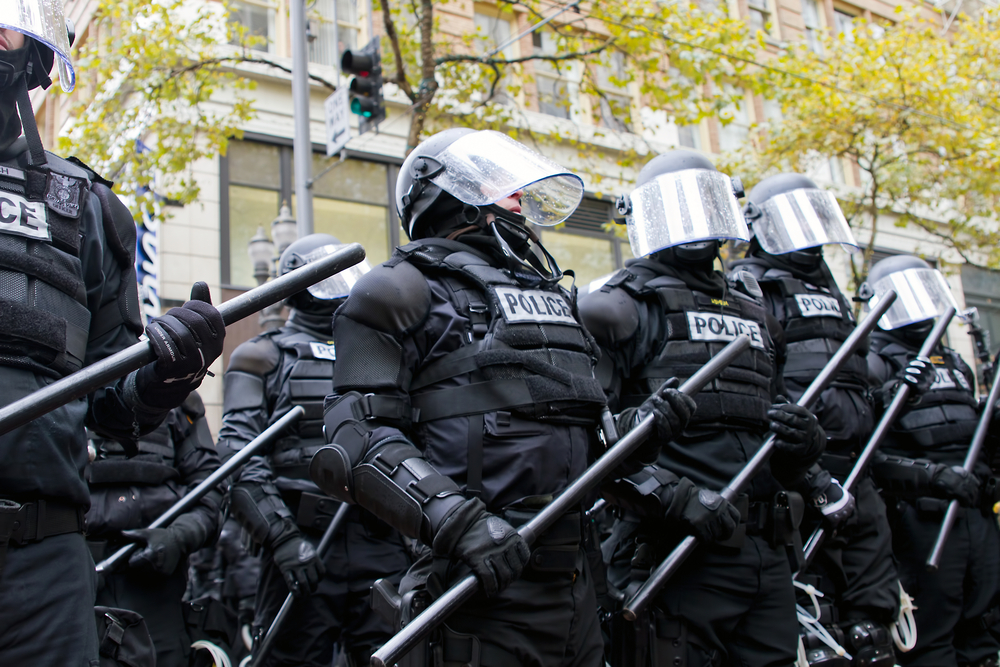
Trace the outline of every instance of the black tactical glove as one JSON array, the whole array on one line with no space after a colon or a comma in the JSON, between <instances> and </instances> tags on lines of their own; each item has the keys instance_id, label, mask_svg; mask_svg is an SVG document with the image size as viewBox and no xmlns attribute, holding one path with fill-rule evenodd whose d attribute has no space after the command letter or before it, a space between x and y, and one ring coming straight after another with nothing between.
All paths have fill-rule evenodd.
<instances>
[{"instance_id":1,"label":"black tactical glove","mask_svg":"<svg viewBox=\"0 0 1000 667\"><path fill-rule=\"evenodd\" d=\"M205 527L196 519L185 515L180 517L168 528L126 530L121 532L123 536L134 541L145 547L134 552L128 561L131 568L167 575L172 574L189 553L202 547L205 543L207 536Z\"/></svg>"},{"instance_id":2,"label":"black tactical glove","mask_svg":"<svg viewBox=\"0 0 1000 667\"><path fill-rule=\"evenodd\" d=\"M432 548L435 555L451 557L462 561L473 571L482 584L487 596L495 596L518 578L529 561L530 551L522 537L506 521L486 511L484 503L477 499L470 499L453 511L441 526L433 540Z\"/></svg>"},{"instance_id":3,"label":"black tactical glove","mask_svg":"<svg viewBox=\"0 0 1000 667\"><path fill-rule=\"evenodd\" d=\"M934 467L931 478L930 486L935 497L951 500L956 500L964 507L975 507L977 503L981 481L975 474L968 472L960 466L950 466L939 464Z\"/></svg>"},{"instance_id":4,"label":"black tactical glove","mask_svg":"<svg viewBox=\"0 0 1000 667\"><path fill-rule=\"evenodd\" d=\"M201 281L192 288L191 299L180 308L172 308L163 316L152 319L145 330L156 356L156 361L137 371L136 380L137 391L143 403L153 408L172 408L180 404L189 393L199 386L209 367L222 353L226 329L221 314L212 304L207 285Z\"/></svg>"},{"instance_id":5,"label":"black tactical glove","mask_svg":"<svg viewBox=\"0 0 1000 667\"><path fill-rule=\"evenodd\" d=\"M910 386L911 390L909 398L911 402L919 400L931 387L936 377L936 372L931 362L919 358L915 358L903 369L895 376Z\"/></svg>"},{"instance_id":6,"label":"black tactical glove","mask_svg":"<svg viewBox=\"0 0 1000 667\"><path fill-rule=\"evenodd\" d=\"M769 428L776 436L775 445L777 450L803 461L815 461L825 448L826 435L815 416L807 409L790 402L782 396L778 396L776 403L772 405L766 416L771 420Z\"/></svg>"},{"instance_id":7,"label":"black tactical glove","mask_svg":"<svg viewBox=\"0 0 1000 667\"><path fill-rule=\"evenodd\" d=\"M821 513L828 528L834 529L855 514L856 508L856 503L853 495L844 489L838 480L832 477L828 471L822 468L818 464L814 464L807 472L801 486L796 488L808 501L812 507Z\"/></svg>"},{"instance_id":8,"label":"black tactical glove","mask_svg":"<svg viewBox=\"0 0 1000 667\"><path fill-rule=\"evenodd\" d=\"M659 452L662 442L671 440L674 436L680 433L690 420L696 409L696 403L692 398L676 389L679 384L677 378L672 378L663 384L655 394L645 400L634 412L634 416L629 420L628 411L623 411L623 415L626 419L626 429L619 429L622 433L633 428L647 416L652 415L655 421L656 437L650 438L637 449L630 459L645 464L654 463Z\"/></svg>"},{"instance_id":9,"label":"black tactical glove","mask_svg":"<svg viewBox=\"0 0 1000 667\"><path fill-rule=\"evenodd\" d=\"M274 561L281 572L291 593L297 597L309 595L316 590L322 577L325 573L325 566L312 544L300 535L296 534L272 547Z\"/></svg>"},{"instance_id":10,"label":"black tactical glove","mask_svg":"<svg viewBox=\"0 0 1000 667\"><path fill-rule=\"evenodd\" d=\"M697 487L689 478L683 477L673 489L673 496L664 514L668 518L682 523L690 528L692 534L705 542L721 542L730 538L738 525L741 517L738 510L717 492Z\"/></svg>"}]
</instances>

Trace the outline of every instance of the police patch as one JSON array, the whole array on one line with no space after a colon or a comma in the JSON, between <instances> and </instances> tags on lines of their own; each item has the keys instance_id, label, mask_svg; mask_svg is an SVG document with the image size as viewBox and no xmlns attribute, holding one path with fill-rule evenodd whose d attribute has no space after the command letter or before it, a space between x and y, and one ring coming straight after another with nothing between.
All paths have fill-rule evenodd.
<instances>
[{"instance_id":1,"label":"police patch","mask_svg":"<svg viewBox=\"0 0 1000 667\"><path fill-rule=\"evenodd\" d=\"M314 358L322 360L336 361L336 357L335 346L331 344L326 344L318 342L309 342Z\"/></svg>"},{"instance_id":2,"label":"police patch","mask_svg":"<svg viewBox=\"0 0 1000 667\"><path fill-rule=\"evenodd\" d=\"M509 322L527 322L577 324L569 304L561 294L539 290L525 290L507 287L495 287L494 291L505 319Z\"/></svg>"},{"instance_id":3,"label":"police patch","mask_svg":"<svg viewBox=\"0 0 1000 667\"><path fill-rule=\"evenodd\" d=\"M766 349L759 323L732 316L714 313L698 312L687 312L687 318L690 340L729 342L736 339L740 334L746 334L750 339L751 346L762 350Z\"/></svg>"},{"instance_id":4,"label":"police patch","mask_svg":"<svg viewBox=\"0 0 1000 667\"><path fill-rule=\"evenodd\" d=\"M829 296L814 294L796 294L795 298L802 316L805 317L833 317L840 318L842 315L840 304L837 298Z\"/></svg>"},{"instance_id":5,"label":"police patch","mask_svg":"<svg viewBox=\"0 0 1000 667\"><path fill-rule=\"evenodd\" d=\"M0 233L14 234L36 239L51 241L51 232L48 224L46 204L42 202L31 202L16 194L0 191Z\"/></svg>"},{"instance_id":6,"label":"police patch","mask_svg":"<svg viewBox=\"0 0 1000 667\"><path fill-rule=\"evenodd\" d=\"M54 211L66 217L77 218L80 212L80 203L83 180L54 173L49 173L45 198L47 204Z\"/></svg>"}]
</instances>

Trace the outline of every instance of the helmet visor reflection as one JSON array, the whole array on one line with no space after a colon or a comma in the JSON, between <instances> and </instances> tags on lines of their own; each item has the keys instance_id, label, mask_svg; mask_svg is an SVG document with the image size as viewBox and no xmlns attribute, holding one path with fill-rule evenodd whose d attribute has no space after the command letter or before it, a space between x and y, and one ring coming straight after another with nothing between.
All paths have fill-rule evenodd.
<instances>
[{"instance_id":1,"label":"helmet visor reflection","mask_svg":"<svg viewBox=\"0 0 1000 667\"><path fill-rule=\"evenodd\" d=\"M366 259L346 269L307 288L308 293L319 300L333 300L347 297L357 280L371 269ZM345 244L321 246L303 257L309 263L316 261L345 247Z\"/></svg>"},{"instance_id":2,"label":"helmet visor reflection","mask_svg":"<svg viewBox=\"0 0 1000 667\"><path fill-rule=\"evenodd\" d=\"M748 228L734 194L730 179L722 173L705 169L689 169L661 175L639 187L630 195L631 211L626 217L627 230L633 255L640 257L673 246L700 241L730 239L749 240Z\"/></svg>"},{"instance_id":3,"label":"helmet visor reflection","mask_svg":"<svg viewBox=\"0 0 1000 667\"><path fill-rule=\"evenodd\" d=\"M763 249L769 253L777 255L827 244L840 244L849 252L857 252L859 247L852 234L841 209L834 195L828 191L816 189L797 189L771 198L761 206L762 216L754 224L754 231Z\"/></svg>"},{"instance_id":4,"label":"helmet visor reflection","mask_svg":"<svg viewBox=\"0 0 1000 667\"><path fill-rule=\"evenodd\" d=\"M494 131L481 131L461 137L433 157L445 168L430 181L464 203L476 206L484 206L498 202L516 192L521 191L521 215L534 224L549 226L557 224L570 216L582 200L584 188L582 179L555 162L535 152L505 135Z\"/></svg>"},{"instance_id":5,"label":"helmet visor reflection","mask_svg":"<svg viewBox=\"0 0 1000 667\"><path fill-rule=\"evenodd\" d=\"M950 306L958 308L949 286L943 275L935 269L925 268L912 268L890 274L871 285L875 295L869 300L869 307L876 306L880 297L891 289L896 291L897 299L877 324L884 330L891 330L939 316Z\"/></svg>"},{"instance_id":6,"label":"helmet visor reflection","mask_svg":"<svg viewBox=\"0 0 1000 667\"><path fill-rule=\"evenodd\" d=\"M58 57L56 61L59 74L59 82L64 91L71 92L75 86L75 74L70 55L70 47L63 5L63 0L0 0L0 28L8 28L32 37L50 48Z\"/></svg>"}]
</instances>

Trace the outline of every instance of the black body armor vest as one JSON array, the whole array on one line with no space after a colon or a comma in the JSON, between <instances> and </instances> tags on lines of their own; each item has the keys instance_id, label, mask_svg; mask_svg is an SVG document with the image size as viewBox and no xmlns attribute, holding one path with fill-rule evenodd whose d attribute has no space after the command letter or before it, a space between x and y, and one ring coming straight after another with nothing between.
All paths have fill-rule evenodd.
<instances>
[{"instance_id":1,"label":"black body armor vest","mask_svg":"<svg viewBox=\"0 0 1000 667\"><path fill-rule=\"evenodd\" d=\"M767 329L764 308L750 296L730 290L725 299L714 298L690 288L680 279L662 274L654 260L640 260L630 263L626 270L619 273L601 289L608 290L619 287L635 299L648 305L664 319L664 339L650 342L657 354L638 375L627 379L622 389L622 407L637 407L668 378L675 377L682 381L690 377L740 333L751 337L751 347L694 397L698 406L689 428L714 423L728 427L739 426L753 430L767 429L768 420L766 414L771 405L771 384L774 373L774 346Z\"/></svg>"},{"instance_id":2,"label":"black body armor vest","mask_svg":"<svg viewBox=\"0 0 1000 667\"><path fill-rule=\"evenodd\" d=\"M948 462L934 455L954 450L963 454L967 450L978 423L978 403L969 379L964 372L969 368L953 349L938 347L943 353L930 356L937 376L931 387L922 397L917 404L905 411L895 422L890 432L885 449L913 458L929 458L937 462ZM888 359L895 372L902 370L918 354L890 337L876 332L873 336L871 352Z\"/></svg>"},{"instance_id":3,"label":"black body armor vest","mask_svg":"<svg viewBox=\"0 0 1000 667\"><path fill-rule=\"evenodd\" d=\"M91 320L80 257L81 237L81 215L90 201L90 181L85 170L49 154L46 168L0 165L0 365L25 368L58 378L82 368L89 338Z\"/></svg>"},{"instance_id":4,"label":"black body armor vest","mask_svg":"<svg viewBox=\"0 0 1000 667\"><path fill-rule=\"evenodd\" d=\"M504 410L528 419L587 425L595 424L606 399L594 372L599 355L596 342L581 325L575 299L562 287L526 289L505 273L468 251L464 244L433 238L403 246L387 265L407 261L429 277L439 278L448 288L449 299L456 311L471 321L462 347L418 370L408 386L416 423ZM440 390L440 384L458 376L470 376L472 383Z\"/></svg>"},{"instance_id":5,"label":"black body armor vest","mask_svg":"<svg viewBox=\"0 0 1000 667\"><path fill-rule=\"evenodd\" d=\"M781 296L782 313L774 313L783 327L786 341L786 359L783 376L807 387L817 376L857 326L850 304L838 289L817 286L793 277L790 272L749 263L741 261L739 269L750 270L764 289L776 288ZM859 345L858 352L850 357L841 368L832 386L856 390L863 393L868 389L867 353L869 345L867 339Z\"/></svg>"},{"instance_id":6,"label":"black body armor vest","mask_svg":"<svg viewBox=\"0 0 1000 667\"><path fill-rule=\"evenodd\" d=\"M272 412L272 423L297 406L302 406L306 413L290 430L290 435L278 440L271 455L271 464L276 476L294 479L309 480L307 468L314 452L326 444L322 431L323 425L323 406L325 398L333 392L333 379L335 356L335 349L331 340L319 340L305 332L280 329L269 336L282 353L282 366L288 363L287 359L294 359L284 378Z\"/></svg>"}]
</instances>

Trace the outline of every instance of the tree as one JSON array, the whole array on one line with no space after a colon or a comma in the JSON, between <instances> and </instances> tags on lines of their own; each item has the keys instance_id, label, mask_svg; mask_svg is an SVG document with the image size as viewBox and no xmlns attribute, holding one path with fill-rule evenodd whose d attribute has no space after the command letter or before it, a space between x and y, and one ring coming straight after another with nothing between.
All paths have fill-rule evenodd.
<instances>
[{"instance_id":1,"label":"tree","mask_svg":"<svg viewBox=\"0 0 1000 667\"><path fill-rule=\"evenodd\" d=\"M751 73L759 46L743 21L733 20L707 2L704 9L687 2L641 2L613 0L577 4L546 25L537 38L544 46L532 48L532 36L522 37L520 56L506 49L497 52L482 31L455 35L441 20L441 4L426 0L397 1L380 0L386 80L397 85L411 103L412 117L407 144L416 147L424 133L459 124L480 129L494 128L526 141L557 141L576 148L580 158L598 164L607 156L594 148L593 140L611 134L620 146L613 157L624 168L650 149L638 136L631 134L630 93L637 88L642 104L663 110L679 125L693 124L742 100L745 88L759 93L766 83ZM522 111L543 96L534 84L541 73L556 78L572 76L581 94L595 101L589 123L554 123L543 131L532 125ZM552 4L538 0L497 0L495 10L521 30L550 16L555 11ZM554 104L571 105L562 95Z\"/></svg>"},{"instance_id":2,"label":"tree","mask_svg":"<svg viewBox=\"0 0 1000 667\"><path fill-rule=\"evenodd\" d=\"M758 127L744 151L728 157L725 167L751 183L778 171L809 172L818 161L835 159L857 170L860 177L856 187L840 187L838 196L847 219L865 245L864 252L851 258L855 285L866 277L878 239L878 222L893 219L898 226L917 225L969 263L1000 268L1000 229L995 212L1000 197L998 129L1000 118L1000 80L994 66L1000 47L995 40L999 13L991 10L974 19L960 17L943 37L940 25L914 13L901 16L895 25L867 24L860 20L849 33L825 37L819 53L800 43L792 46L766 71L782 109L781 121Z\"/></svg>"}]
</instances>

